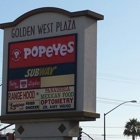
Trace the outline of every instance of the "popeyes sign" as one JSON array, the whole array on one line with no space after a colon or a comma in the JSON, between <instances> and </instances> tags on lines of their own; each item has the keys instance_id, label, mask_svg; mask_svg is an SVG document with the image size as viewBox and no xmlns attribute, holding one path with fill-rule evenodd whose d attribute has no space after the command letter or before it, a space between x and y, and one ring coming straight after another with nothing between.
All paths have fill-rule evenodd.
<instances>
[{"instance_id":1,"label":"popeyes sign","mask_svg":"<svg viewBox=\"0 0 140 140\"><path fill-rule=\"evenodd\" d=\"M44 65L61 63L66 62L64 63L70 62L74 62L75 58L75 49L76 39L75 35L67 35L69 36L64 36L58 37L48 38L36 40L26 41L23 42L9 43L9 68L19 68L23 67Z\"/></svg>"}]
</instances>

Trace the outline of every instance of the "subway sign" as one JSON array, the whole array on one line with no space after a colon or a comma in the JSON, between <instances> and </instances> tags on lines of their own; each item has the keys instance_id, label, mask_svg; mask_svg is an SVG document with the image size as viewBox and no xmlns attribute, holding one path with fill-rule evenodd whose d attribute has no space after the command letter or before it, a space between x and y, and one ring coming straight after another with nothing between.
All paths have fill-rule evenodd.
<instances>
[{"instance_id":1,"label":"subway sign","mask_svg":"<svg viewBox=\"0 0 140 140\"><path fill-rule=\"evenodd\" d=\"M77 37L76 33L71 35L61 36L56 37L25 41L15 42L10 42L9 45L8 65L7 96L7 113L16 113L32 111L36 112L43 111L67 110L71 110L76 108L75 104L76 98L75 100L76 94L76 55L77 43L76 45Z\"/></svg>"}]
</instances>

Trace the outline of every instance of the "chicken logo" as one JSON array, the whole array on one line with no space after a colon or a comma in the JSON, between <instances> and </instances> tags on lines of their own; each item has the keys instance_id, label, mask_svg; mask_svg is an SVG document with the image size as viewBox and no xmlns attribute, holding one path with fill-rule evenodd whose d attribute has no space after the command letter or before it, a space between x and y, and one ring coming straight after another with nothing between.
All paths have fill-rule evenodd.
<instances>
[{"instance_id":1,"label":"chicken logo","mask_svg":"<svg viewBox=\"0 0 140 140\"><path fill-rule=\"evenodd\" d=\"M12 52L11 56L12 60L16 62L20 60L21 58L21 51L18 49L14 49Z\"/></svg>"}]
</instances>

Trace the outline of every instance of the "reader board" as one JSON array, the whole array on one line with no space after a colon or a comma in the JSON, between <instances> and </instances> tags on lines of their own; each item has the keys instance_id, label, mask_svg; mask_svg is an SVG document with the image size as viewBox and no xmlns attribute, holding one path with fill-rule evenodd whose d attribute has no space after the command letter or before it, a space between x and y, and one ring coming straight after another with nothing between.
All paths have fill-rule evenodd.
<instances>
[{"instance_id":1,"label":"reader board","mask_svg":"<svg viewBox=\"0 0 140 140\"><path fill-rule=\"evenodd\" d=\"M8 113L12 112L40 111L68 109L75 109L76 81L76 38L77 38L76 34L72 34L74 35L70 35L55 37L33 40L9 43L8 68L8 75L7 86L8 84L7 99L8 103L7 110Z\"/></svg>"}]
</instances>

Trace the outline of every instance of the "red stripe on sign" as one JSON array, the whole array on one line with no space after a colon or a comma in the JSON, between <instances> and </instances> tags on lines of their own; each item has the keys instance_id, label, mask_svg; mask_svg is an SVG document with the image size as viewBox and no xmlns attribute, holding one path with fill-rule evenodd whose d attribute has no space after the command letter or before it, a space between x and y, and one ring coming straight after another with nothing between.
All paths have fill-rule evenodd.
<instances>
[{"instance_id":1,"label":"red stripe on sign","mask_svg":"<svg viewBox=\"0 0 140 140\"><path fill-rule=\"evenodd\" d=\"M33 78L23 79L13 80L9 80L8 85L8 90L16 90L14 91L21 89L29 89L40 88L41 82L40 84L41 80L40 82L40 77L38 78Z\"/></svg>"},{"instance_id":2,"label":"red stripe on sign","mask_svg":"<svg viewBox=\"0 0 140 140\"><path fill-rule=\"evenodd\" d=\"M20 42L12 43L9 44L9 68L17 68L34 66L38 66L51 64L66 63L71 62L75 62L75 58L76 40L76 36L74 35L69 35L71 36L67 36L52 38L48 38L44 39Z\"/></svg>"}]
</instances>

